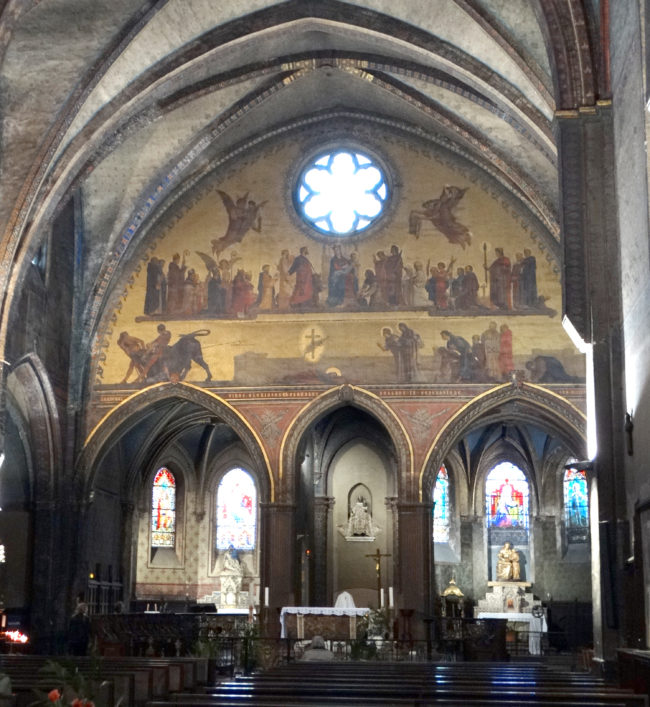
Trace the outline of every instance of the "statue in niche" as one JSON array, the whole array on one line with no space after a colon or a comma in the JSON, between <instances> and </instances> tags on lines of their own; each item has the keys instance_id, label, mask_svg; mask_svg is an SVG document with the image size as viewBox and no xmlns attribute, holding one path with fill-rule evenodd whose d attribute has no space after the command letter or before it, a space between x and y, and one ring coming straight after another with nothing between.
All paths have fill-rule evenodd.
<instances>
[{"instance_id":1,"label":"statue in niche","mask_svg":"<svg viewBox=\"0 0 650 707\"><path fill-rule=\"evenodd\" d=\"M242 584L244 573L244 567L237 554L238 553L232 545L224 556L222 572L220 572L221 586L221 604L224 606L237 606Z\"/></svg>"},{"instance_id":2,"label":"statue in niche","mask_svg":"<svg viewBox=\"0 0 650 707\"><path fill-rule=\"evenodd\" d=\"M372 517L368 510L367 503L363 497L359 496L356 502L351 508L347 527L346 536L351 537L368 537L373 536L373 530Z\"/></svg>"},{"instance_id":3,"label":"statue in niche","mask_svg":"<svg viewBox=\"0 0 650 707\"><path fill-rule=\"evenodd\" d=\"M496 577L497 581L518 581L520 578L520 561L518 551L514 549L510 542L505 542L503 546L499 551L497 558L496 573Z\"/></svg>"}]
</instances>

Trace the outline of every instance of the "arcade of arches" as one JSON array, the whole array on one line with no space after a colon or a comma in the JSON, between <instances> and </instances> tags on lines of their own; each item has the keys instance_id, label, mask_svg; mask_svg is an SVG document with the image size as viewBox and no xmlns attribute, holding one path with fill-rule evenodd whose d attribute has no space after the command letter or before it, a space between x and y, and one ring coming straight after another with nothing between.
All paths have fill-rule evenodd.
<instances>
[{"instance_id":1,"label":"arcade of arches","mask_svg":"<svg viewBox=\"0 0 650 707\"><path fill-rule=\"evenodd\" d=\"M423 637L441 592L453 578L472 605L485 598L504 571L497 553L509 541L519 558L507 571L541 602L575 602L590 608L596 659L612 661L618 647L647 645L650 492L644 460L649 457L650 265L647 222L645 4L636 0L446 0L386 2L382 0L240 0L232 4L199 0L8 0L0 1L2 100L0 223L0 540L7 556L0 590L4 605L44 648L52 646L79 596L91 601L95 613L126 605L213 603L225 611L261 606L331 606L344 590L362 607L389 602L411 616L409 630ZM381 587L377 586L376 552L381 556Z\"/></svg>"}]
</instances>

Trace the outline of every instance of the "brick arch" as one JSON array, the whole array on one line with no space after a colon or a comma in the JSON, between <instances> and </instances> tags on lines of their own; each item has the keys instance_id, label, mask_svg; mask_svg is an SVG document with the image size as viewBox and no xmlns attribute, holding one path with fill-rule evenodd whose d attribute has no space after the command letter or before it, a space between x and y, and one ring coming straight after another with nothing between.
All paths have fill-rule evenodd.
<instances>
[{"instance_id":1,"label":"brick arch","mask_svg":"<svg viewBox=\"0 0 650 707\"><path fill-rule=\"evenodd\" d=\"M476 398L458 411L439 432L429 449L419 475L419 493L421 499L432 492L436 473L453 446L473 425L505 403L516 402L520 404L517 416L522 422L534 422L551 430L575 449L585 451L586 443L586 416L563 397L541 386L525 383L518 385L506 383L491 390Z\"/></svg>"},{"instance_id":2,"label":"brick arch","mask_svg":"<svg viewBox=\"0 0 650 707\"><path fill-rule=\"evenodd\" d=\"M345 406L355 407L368 413L384 426L393 444L397 458L398 469L397 484L399 497L409 496L415 485L413 450L411 441L398 418L389 406L376 395L362 388L346 384L326 392L306 406L288 429L281 444L278 495L283 502L292 502L295 492L295 476L296 460L300 442L309 428L323 416Z\"/></svg>"},{"instance_id":3,"label":"brick arch","mask_svg":"<svg viewBox=\"0 0 650 707\"><path fill-rule=\"evenodd\" d=\"M75 483L86 492L91 490L97 463L108 446L137 421L138 414L149 406L175 399L194 403L199 408L216 421L228 424L235 432L249 454L259 473L259 479L266 497L273 500L275 494L274 483L269 460L259 437L253 428L239 412L220 396L187 383L161 383L135 393L107 414L89 435L76 465L74 475Z\"/></svg>"}]
</instances>

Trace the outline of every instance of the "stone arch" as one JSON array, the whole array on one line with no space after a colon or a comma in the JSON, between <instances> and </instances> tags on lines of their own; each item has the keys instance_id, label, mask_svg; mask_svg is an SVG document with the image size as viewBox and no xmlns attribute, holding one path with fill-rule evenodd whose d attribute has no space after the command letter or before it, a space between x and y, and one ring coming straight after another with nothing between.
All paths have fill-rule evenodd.
<instances>
[{"instance_id":1,"label":"stone arch","mask_svg":"<svg viewBox=\"0 0 650 707\"><path fill-rule=\"evenodd\" d=\"M162 383L135 393L107 414L90 433L75 468L75 483L87 493L92 487L94 470L102 454L111 442L127 429L143 406L154 405L175 399L191 402L198 406L205 421L223 422L230 426L239 437L259 472L259 479L265 495L272 500L275 494L274 481L268 457L259 436L243 415L221 397L191 384L182 382L180 383Z\"/></svg>"},{"instance_id":2,"label":"stone arch","mask_svg":"<svg viewBox=\"0 0 650 707\"><path fill-rule=\"evenodd\" d=\"M431 495L438 468L450 451L454 443L476 422L494 412L503 404L513 402L517 404L517 418L526 421L542 422L570 447L584 452L586 445L586 419L584 414L563 397L538 385L527 383L516 384L506 383L491 390L476 398L458 411L440 431L427 452L419 477L419 487L420 499Z\"/></svg>"},{"instance_id":3,"label":"stone arch","mask_svg":"<svg viewBox=\"0 0 650 707\"><path fill-rule=\"evenodd\" d=\"M47 634L55 627L62 627L66 620L66 578L70 572L69 557L57 551L71 527L75 513L62 513L63 498L69 511L76 508L77 497L65 498L62 475L64 464L59 414L53 389L47 372L40 358L34 354L27 354L14 364L7 377L8 395L12 401L5 414L13 407L20 416L19 427L31 474L30 485L31 501L29 505L33 535L32 578L31 582L32 626L39 627L31 638L45 647L54 636Z\"/></svg>"},{"instance_id":4,"label":"stone arch","mask_svg":"<svg viewBox=\"0 0 650 707\"><path fill-rule=\"evenodd\" d=\"M557 110L577 109L581 106L593 105L597 98L609 93L609 81L605 70L603 57L598 55L600 51L594 28L601 24L603 46L607 44L608 20L608 2L602 3L600 20L591 16L591 12L581 0L536 0L535 8L541 29L545 36L555 87Z\"/></svg>"},{"instance_id":5,"label":"stone arch","mask_svg":"<svg viewBox=\"0 0 650 707\"><path fill-rule=\"evenodd\" d=\"M397 489L400 497L408 497L414 486L414 469L412 444L403 426L394 412L381 398L359 387L346 384L326 392L308 404L296 418L285 434L281 444L278 497L284 502L290 502L295 492L295 470L296 458L300 441L309 427L326 413L347 405L356 407L370 414L384 426L394 446L398 461Z\"/></svg>"},{"instance_id":6,"label":"stone arch","mask_svg":"<svg viewBox=\"0 0 650 707\"><path fill-rule=\"evenodd\" d=\"M30 431L27 441L34 464L33 495L35 502L54 502L58 495L59 473L62 463L61 435L59 415L53 390L46 369L36 354L29 354L18 361L12 368L7 378L7 388Z\"/></svg>"}]
</instances>

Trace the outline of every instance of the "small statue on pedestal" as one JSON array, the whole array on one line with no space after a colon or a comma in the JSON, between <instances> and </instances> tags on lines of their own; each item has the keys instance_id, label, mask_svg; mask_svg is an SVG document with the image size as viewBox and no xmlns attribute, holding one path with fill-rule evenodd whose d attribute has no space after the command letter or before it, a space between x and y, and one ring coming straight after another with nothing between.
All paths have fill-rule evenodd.
<instances>
[{"instance_id":1,"label":"small statue on pedestal","mask_svg":"<svg viewBox=\"0 0 650 707\"><path fill-rule=\"evenodd\" d=\"M505 542L503 546L500 550L497 557L496 574L497 581L520 581L520 561L518 551L513 548L510 542Z\"/></svg>"},{"instance_id":2,"label":"small statue on pedestal","mask_svg":"<svg viewBox=\"0 0 650 707\"><path fill-rule=\"evenodd\" d=\"M221 582L221 606L237 607L244 574L244 568L242 563L239 559L235 549L231 546L225 554L223 564L223 568L220 574Z\"/></svg>"}]
</instances>

